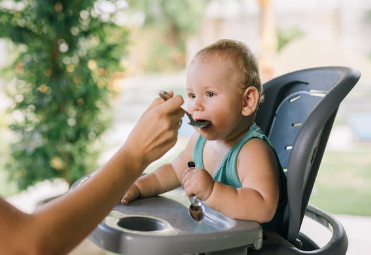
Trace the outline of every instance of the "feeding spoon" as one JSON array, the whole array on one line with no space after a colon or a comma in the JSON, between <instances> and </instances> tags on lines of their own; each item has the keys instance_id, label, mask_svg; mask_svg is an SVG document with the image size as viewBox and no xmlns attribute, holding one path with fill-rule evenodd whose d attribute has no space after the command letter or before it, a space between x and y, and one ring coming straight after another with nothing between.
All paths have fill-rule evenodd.
<instances>
[{"instance_id":1,"label":"feeding spoon","mask_svg":"<svg viewBox=\"0 0 371 255\"><path fill-rule=\"evenodd\" d=\"M189 208L189 212L191 217L195 220L197 221L201 221L204 217L204 210L203 206L201 202L196 196L193 196L189 199L191 200L191 204ZM188 163L188 167L191 168L195 167L195 163L193 161L189 161Z\"/></svg>"},{"instance_id":2,"label":"feeding spoon","mask_svg":"<svg viewBox=\"0 0 371 255\"><path fill-rule=\"evenodd\" d=\"M211 123L210 121L195 121L191 115L191 114L186 111L185 112L185 113L188 117L190 121L188 124L193 126L201 128L202 127L206 127L212 124ZM160 91L159 95L162 99L166 100L170 98L171 97L170 94L165 91Z\"/></svg>"}]
</instances>

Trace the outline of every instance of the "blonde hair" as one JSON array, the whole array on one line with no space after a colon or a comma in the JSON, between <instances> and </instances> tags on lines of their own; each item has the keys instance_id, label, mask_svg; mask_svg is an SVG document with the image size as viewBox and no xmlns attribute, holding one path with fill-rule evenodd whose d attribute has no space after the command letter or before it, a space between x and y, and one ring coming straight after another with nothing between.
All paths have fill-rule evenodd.
<instances>
[{"instance_id":1,"label":"blonde hair","mask_svg":"<svg viewBox=\"0 0 371 255\"><path fill-rule=\"evenodd\" d=\"M240 77L237 85L241 88L243 93L246 89L246 88L251 86L255 87L258 91L260 96L260 101L264 100L263 99L263 89L260 78L259 71L259 64L257 59L253 53L247 45L241 42L236 40L226 39L222 39L204 48L197 53L196 54L193 59L192 62L198 59L204 59L210 56L216 55L230 60L231 64L235 66L240 72Z\"/></svg>"}]
</instances>

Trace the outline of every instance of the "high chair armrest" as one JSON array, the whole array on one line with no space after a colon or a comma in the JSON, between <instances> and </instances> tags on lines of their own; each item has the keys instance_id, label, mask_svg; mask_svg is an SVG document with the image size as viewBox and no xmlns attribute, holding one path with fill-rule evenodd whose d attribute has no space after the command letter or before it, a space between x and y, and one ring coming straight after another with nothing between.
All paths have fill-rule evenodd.
<instances>
[{"instance_id":1,"label":"high chair armrest","mask_svg":"<svg viewBox=\"0 0 371 255\"><path fill-rule=\"evenodd\" d=\"M310 218L332 232L331 238L327 244L321 248L317 246L311 238L302 233L299 236L299 241L304 245L299 249L277 234L273 232L269 232L265 233L265 236L262 249L258 250L249 250L248 254L271 255L341 255L345 255L348 247L348 241L346 233L340 222L335 218L324 211L310 205L308 205L305 213L306 217Z\"/></svg>"}]
</instances>

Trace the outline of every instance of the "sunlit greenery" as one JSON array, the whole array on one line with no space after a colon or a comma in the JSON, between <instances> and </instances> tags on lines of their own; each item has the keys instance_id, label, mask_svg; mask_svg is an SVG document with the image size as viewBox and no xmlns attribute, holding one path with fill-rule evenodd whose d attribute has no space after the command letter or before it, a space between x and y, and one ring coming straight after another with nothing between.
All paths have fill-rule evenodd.
<instances>
[{"instance_id":1,"label":"sunlit greenery","mask_svg":"<svg viewBox=\"0 0 371 255\"><path fill-rule=\"evenodd\" d=\"M369 200L371 196L371 160L370 158L371 148L369 145L362 149L343 151L326 151L316 181L311 198L310 203L328 212L338 214L362 215L371 216L371 208L369 204Z\"/></svg>"},{"instance_id":2,"label":"sunlit greenery","mask_svg":"<svg viewBox=\"0 0 371 255\"><path fill-rule=\"evenodd\" d=\"M144 33L147 33L147 39L151 46L146 58L144 70L152 72L183 69L185 64L185 56L186 50L185 45L187 37L198 31L201 27L200 25L204 16L206 5L209 0L128 0L130 7L128 11L142 14L144 20L142 26Z\"/></svg>"},{"instance_id":3,"label":"sunlit greenery","mask_svg":"<svg viewBox=\"0 0 371 255\"><path fill-rule=\"evenodd\" d=\"M62 0L22 0L20 1L0 1L0 37L8 39L14 46L12 52L15 56L11 64L2 74L8 78L6 91L13 101L8 111L13 117L11 128L16 135L11 147L11 156L7 168L12 179L17 181L20 188L25 188L38 181L60 177L71 183L81 176L95 169L99 147L96 143L101 134L110 126L112 114L110 104L113 95L112 78L115 72L120 70L120 61L127 43L127 31L113 22L118 18L117 14L124 5L124 1Z\"/></svg>"},{"instance_id":4,"label":"sunlit greenery","mask_svg":"<svg viewBox=\"0 0 371 255\"><path fill-rule=\"evenodd\" d=\"M303 36L304 34L300 29L296 28L279 28L278 31L278 51L280 51L286 45L290 42Z\"/></svg>"}]
</instances>

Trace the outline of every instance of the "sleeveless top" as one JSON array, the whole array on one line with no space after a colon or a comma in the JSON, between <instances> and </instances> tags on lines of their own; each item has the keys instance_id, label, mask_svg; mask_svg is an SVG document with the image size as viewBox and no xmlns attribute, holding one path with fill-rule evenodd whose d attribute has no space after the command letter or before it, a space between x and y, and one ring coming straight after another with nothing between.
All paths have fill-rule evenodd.
<instances>
[{"instance_id":1,"label":"sleeveless top","mask_svg":"<svg viewBox=\"0 0 371 255\"><path fill-rule=\"evenodd\" d=\"M266 223L261 224L264 230L268 229L274 231L282 236L286 238L288 226L284 216L285 216L285 209L287 205L287 185L286 176L279 161L277 154L270 142L260 128L254 123L249 129L247 133L235 144L227 154L213 177L214 180L233 187L238 188L242 187L242 185L237 174L236 164L239 153L244 144L253 138L257 138L267 142L269 146L273 149L277 161L279 172L279 200L275 215L271 221ZM200 135L195 144L193 152L193 160L197 168L204 168L203 161L203 151L206 141L207 140Z\"/></svg>"}]
</instances>

